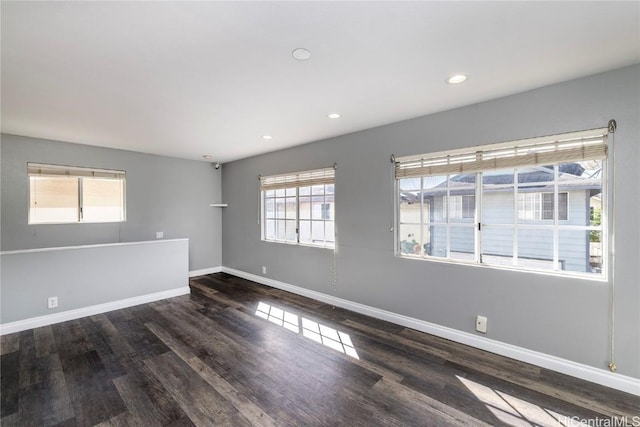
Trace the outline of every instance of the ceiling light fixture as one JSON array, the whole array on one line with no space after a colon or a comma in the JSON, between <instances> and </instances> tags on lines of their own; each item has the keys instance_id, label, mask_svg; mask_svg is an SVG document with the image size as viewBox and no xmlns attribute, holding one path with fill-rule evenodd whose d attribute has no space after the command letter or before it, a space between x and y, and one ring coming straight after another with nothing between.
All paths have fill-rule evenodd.
<instances>
[{"instance_id":1,"label":"ceiling light fixture","mask_svg":"<svg viewBox=\"0 0 640 427\"><path fill-rule=\"evenodd\" d=\"M327 117L331 119L337 119L341 117L342 116L338 113L329 113Z\"/></svg>"},{"instance_id":2,"label":"ceiling light fixture","mask_svg":"<svg viewBox=\"0 0 640 427\"><path fill-rule=\"evenodd\" d=\"M212 156L207 154L206 154L202 156L204 159L209 160L213 157Z\"/></svg>"},{"instance_id":3,"label":"ceiling light fixture","mask_svg":"<svg viewBox=\"0 0 640 427\"><path fill-rule=\"evenodd\" d=\"M262 138L266 140L271 140L272 138L272 136L270 135L263 135Z\"/></svg>"},{"instance_id":4,"label":"ceiling light fixture","mask_svg":"<svg viewBox=\"0 0 640 427\"><path fill-rule=\"evenodd\" d=\"M445 81L449 84L456 85L454 84L459 84L467 80L467 75L463 74L456 74L451 76Z\"/></svg>"},{"instance_id":5,"label":"ceiling light fixture","mask_svg":"<svg viewBox=\"0 0 640 427\"><path fill-rule=\"evenodd\" d=\"M297 48L292 51L292 55L296 60L305 61L303 60L308 60L311 56L311 52L308 50L304 48Z\"/></svg>"}]
</instances>

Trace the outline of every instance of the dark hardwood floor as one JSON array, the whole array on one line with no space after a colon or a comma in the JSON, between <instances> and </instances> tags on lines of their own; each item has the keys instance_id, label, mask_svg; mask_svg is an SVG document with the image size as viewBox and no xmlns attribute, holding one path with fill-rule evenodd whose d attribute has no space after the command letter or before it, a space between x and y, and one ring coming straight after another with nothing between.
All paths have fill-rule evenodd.
<instances>
[{"instance_id":1,"label":"dark hardwood floor","mask_svg":"<svg viewBox=\"0 0 640 427\"><path fill-rule=\"evenodd\" d=\"M221 273L191 279L192 294L1 337L1 424L25 426L53 425L64 426L248 425L271 426L372 426L545 425L568 426L625 416L630 423L640 412L640 398L499 356Z\"/></svg>"}]
</instances>

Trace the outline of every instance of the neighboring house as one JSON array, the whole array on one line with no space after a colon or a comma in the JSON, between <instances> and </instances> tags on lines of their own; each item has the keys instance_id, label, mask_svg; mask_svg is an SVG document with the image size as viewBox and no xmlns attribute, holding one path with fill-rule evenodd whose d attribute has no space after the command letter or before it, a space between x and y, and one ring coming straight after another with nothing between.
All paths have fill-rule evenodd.
<instances>
[{"instance_id":1,"label":"neighboring house","mask_svg":"<svg viewBox=\"0 0 640 427\"><path fill-rule=\"evenodd\" d=\"M496 171L483 174L482 193L482 260L494 264L512 265L514 247L518 247L518 265L548 269L553 268L553 229L538 226L554 224L554 167L519 168L517 180L517 196L514 191L514 172ZM401 252L440 257L447 257L447 233L450 240L449 258L474 260L476 217L475 174L450 175L448 181L442 177L425 191L400 191L402 227L401 234ZM600 207L600 179L593 179L593 171L588 172L578 163L560 164L557 183L558 189L558 226L589 226L591 222L591 210ZM599 264L598 253L592 257L591 252L597 251L599 243L590 243L590 234L584 230L559 229L558 258L561 270L591 272L593 264ZM422 221L420 221L420 195L424 200ZM422 223L422 245L417 244L415 236L419 236ZM450 215L447 227L447 209Z\"/></svg>"}]
</instances>

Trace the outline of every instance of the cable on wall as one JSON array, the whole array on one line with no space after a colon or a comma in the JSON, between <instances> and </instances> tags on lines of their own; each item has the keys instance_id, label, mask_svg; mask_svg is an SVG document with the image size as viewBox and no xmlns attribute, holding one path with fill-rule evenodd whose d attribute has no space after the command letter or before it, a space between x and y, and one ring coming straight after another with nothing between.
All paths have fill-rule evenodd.
<instances>
[{"instance_id":1,"label":"cable on wall","mask_svg":"<svg viewBox=\"0 0 640 427\"><path fill-rule=\"evenodd\" d=\"M391 205L391 214L390 218L391 218L390 232L394 232L396 209L396 192L392 191L393 197ZM391 182L392 184L392 190L396 184L395 171L396 159L394 154L391 153L390 160L392 167L390 171Z\"/></svg>"},{"instance_id":2,"label":"cable on wall","mask_svg":"<svg viewBox=\"0 0 640 427\"><path fill-rule=\"evenodd\" d=\"M337 263L338 241L338 236L339 236L336 218L335 217L336 209L334 209L334 244L333 253L332 268L333 288L334 294L338 297L337 280ZM338 187L334 185L334 205L336 196L335 189ZM337 161L333 166L334 170L337 170ZM335 305L333 308L335 309Z\"/></svg>"},{"instance_id":3,"label":"cable on wall","mask_svg":"<svg viewBox=\"0 0 640 427\"><path fill-rule=\"evenodd\" d=\"M617 128L617 124L615 120L611 119L608 124L608 129L609 137L608 146L614 148L608 153L609 157L608 165L612 165L611 170L609 188L611 191L607 191L608 197L607 220L610 226L609 232L610 240L608 243L610 251L610 255L609 260L610 264L608 267L611 276L610 293L610 360L608 367L611 372L617 372L617 367L615 361L615 280L614 276L615 272L614 268L615 250L615 222L612 214L613 210L610 207L614 206L615 184L615 148L613 142L615 133Z\"/></svg>"},{"instance_id":4,"label":"cable on wall","mask_svg":"<svg viewBox=\"0 0 640 427\"><path fill-rule=\"evenodd\" d=\"M262 175L258 173L258 193L257 191L258 197L258 215L257 224L259 225L261 224L262 208L262 198L260 186ZM261 229L260 232L262 232Z\"/></svg>"}]
</instances>

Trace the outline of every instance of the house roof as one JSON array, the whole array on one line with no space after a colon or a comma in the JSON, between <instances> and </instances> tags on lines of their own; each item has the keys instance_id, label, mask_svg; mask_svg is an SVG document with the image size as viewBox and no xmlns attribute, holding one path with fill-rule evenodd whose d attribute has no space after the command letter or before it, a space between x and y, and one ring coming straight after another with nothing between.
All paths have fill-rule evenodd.
<instances>
[{"instance_id":1,"label":"house roof","mask_svg":"<svg viewBox=\"0 0 640 427\"><path fill-rule=\"evenodd\" d=\"M553 166L543 166L526 169L518 173L518 183L540 183L554 181L554 173ZM559 165L559 180L575 180L576 177L582 178L585 171L584 167L578 163L567 163ZM501 170L496 172L487 172L483 173L483 184L490 185L513 184L514 173L503 173ZM450 179L451 183L471 183L475 182L476 174L464 174L457 175Z\"/></svg>"},{"instance_id":2,"label":"house roof","mask_svg":"<svg viewBox=\"0 0 640 427\"><path fill-rule=\"evenodd\" d=\"M558 186L560 191L589 190L591 196L601 192L601 182L599 178L600 174L599 170L587 170L579 163L567 163L559 165ZM553 187L551 184L554 180L554 169L551 165L527 168L519 171L517 180L521 192L552 191ZM510 186L514 184L514 174L501 171L488 171L483 174L483 185L488 186L484 192L497 192L512 191ZM450 194L471 194L476 180L476 173L454 175L448 182ZM410 202L419 201L420 190L401 190L401 198ZM447 187L447 180L440 180L443 181L428 190L428 195L443 194ZM531 185L537 183L540 185ZM418 180L420 178L412 178Z\"/></svg>"}]
</instances>

